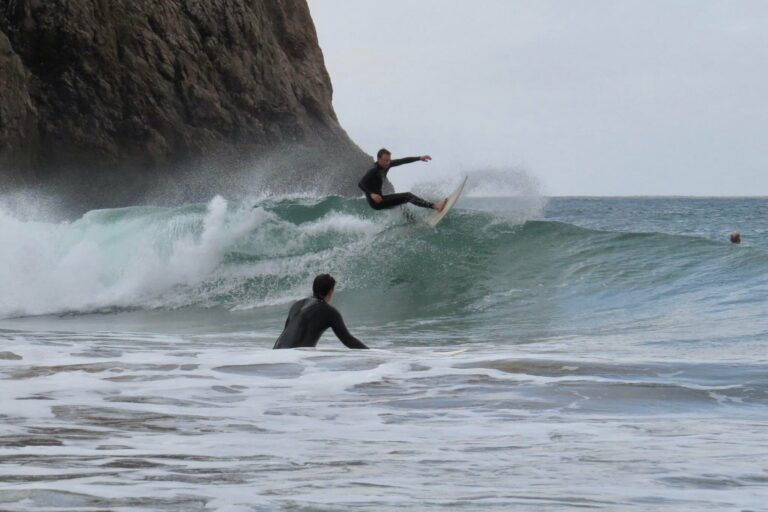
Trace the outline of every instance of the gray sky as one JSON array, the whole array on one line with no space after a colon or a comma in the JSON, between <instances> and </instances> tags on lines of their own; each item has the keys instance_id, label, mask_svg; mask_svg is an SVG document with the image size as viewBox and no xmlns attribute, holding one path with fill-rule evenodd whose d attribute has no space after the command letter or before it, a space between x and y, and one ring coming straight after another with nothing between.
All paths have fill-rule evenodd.
<instances>
[{"instance_id":1,"label":"gray sky","mask_svg":"<svg viewBox=\"0 0 768 512\"><path fill-rule=\"evenodd\" d=\"M430 153L435 161L399 169L393 181L399 188L446 173L450 177L488 167L523 170L538 179L547 195L768 195L768 1L654 0L480 0L474 3L463 0L308 0L333 85L335 110L349 135L369 154L385 145L397 156Z\"/></svg>"}]
</instances>

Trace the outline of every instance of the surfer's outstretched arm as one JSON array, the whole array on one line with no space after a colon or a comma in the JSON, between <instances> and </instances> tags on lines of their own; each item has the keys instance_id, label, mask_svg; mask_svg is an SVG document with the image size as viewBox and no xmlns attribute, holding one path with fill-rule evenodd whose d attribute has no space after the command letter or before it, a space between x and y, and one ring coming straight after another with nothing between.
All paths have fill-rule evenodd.
<instances>
[{"instance_id":1,"label":"surfer's outstretched arm","mask_svg":"<svg viewBox=\"0 0 768 512\"><path fill-rule=\"evenodd\" d=\"M346 327L340 313L334 308L329 318L331 327L334 333L344 345L351 349L368 349L368 347L350 333Z\"/></svg>"},{"instance_id":2,"label":"surfer's outstretched arm","mask_svg":"<svg viewBox=\"0 0 768 512\"><path fill-rule=\"evenodd\" d=\"M390 161L389 168L399 166L405 164L411 163L422 160L423 156L417 156L413 157L408 157L396 159ZM432 159L426 155L425 155L427 158Z\"/></svg>"}]
</instances>

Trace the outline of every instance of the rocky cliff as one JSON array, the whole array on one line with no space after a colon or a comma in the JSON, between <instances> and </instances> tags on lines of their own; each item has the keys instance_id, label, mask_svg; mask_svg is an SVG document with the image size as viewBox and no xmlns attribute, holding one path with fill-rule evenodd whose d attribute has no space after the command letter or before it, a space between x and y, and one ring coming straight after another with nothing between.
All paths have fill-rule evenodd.
<instances>
[{"instance_id":1,"label":"rocky cliff","mask_svg":"<svg viewBox=\"0 0 768 512\"><path fill-rule=\"evenodd\" d=\"M371 161L341 129L331 105L332 90L306 0L0 0L0 165L3 183L66 186L76 191L89 207L131 203L162 183L188 191L184 200L201 199L216 183L233 185L232 174L257 167L288 187L302 180L312 184L314 173L324 173L324 192L354 192L355 178ZM204 170L205 187L190 186L191 169Z\"/></svg>"}]
</instances>

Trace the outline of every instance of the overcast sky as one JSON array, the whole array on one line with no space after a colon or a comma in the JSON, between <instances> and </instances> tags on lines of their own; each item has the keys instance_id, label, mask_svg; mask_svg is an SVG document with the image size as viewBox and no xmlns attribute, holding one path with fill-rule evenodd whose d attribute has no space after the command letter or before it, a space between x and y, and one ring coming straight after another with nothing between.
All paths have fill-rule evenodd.
<instances>
[{"instance_id":1,"label":"overcast sky","mask_svg":"<svg viewBox=\"0 0 768 512\"><path fill-rule=\"evenodd\" d=\"M768 195L768 1L650 0L535 0L525 1L503 0L308 0L334 88L334 106L343 127L369 155L384 145L393 151L394 157L430 153L434 162L400 168L395 184L401 188L426 177L436 180L442 172L452 176L488 167L523 170L539 180L547 195Z\"/></svg>"}]
</instances>

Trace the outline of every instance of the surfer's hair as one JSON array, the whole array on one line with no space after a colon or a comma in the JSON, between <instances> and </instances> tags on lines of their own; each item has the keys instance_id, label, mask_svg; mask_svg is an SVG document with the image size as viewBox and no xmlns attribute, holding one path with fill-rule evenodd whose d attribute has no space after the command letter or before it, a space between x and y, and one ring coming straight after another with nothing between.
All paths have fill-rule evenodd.
<instances>
[{"instance_id":1,"label":"surfer's hair","mask_svg":"<svg viewBox=\"0 0 768 512\"><path fill-rule=\"evenodd\" d=\"M384 155L390 155L391 157L391 152L385 148L381 148L377 153L377 159L381 158Z\"/></svg>"},{"instance_id":2,"label":"surfer's hair","mask_svg":"<svg viewBox=\"0 0 768 512\"><path fill-rule=\"evenodd\" d=\"M326 296L330 291L334 289L336 281L331 275L327 274L321 274L316 276L313 283L312 289L314 297L322 298Z\"/></svg>"}]
</instances>

